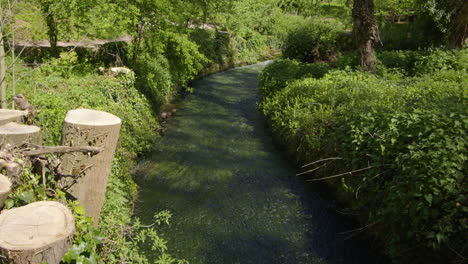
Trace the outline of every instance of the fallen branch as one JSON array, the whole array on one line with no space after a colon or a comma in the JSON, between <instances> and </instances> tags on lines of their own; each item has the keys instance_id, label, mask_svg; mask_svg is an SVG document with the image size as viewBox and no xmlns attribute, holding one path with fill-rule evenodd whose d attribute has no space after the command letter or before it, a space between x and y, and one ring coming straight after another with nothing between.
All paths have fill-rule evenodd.
<instances>
[{"instance_id":1,"label":"fallen branch","mask_svg":"<svg viewBox=\"0 0 468 264\"><path fill-rule=\"evenodd\" d=\"M351 175L355 173L359 172L373 168L373 166L370 166L368 167L356 170L343 173L331 176L315 179L307 180L310 181L316 181L329 179L338 177L347 175Z\"/></svg>"},{"instance_id":2,"label":"fallen branch","mask_svg":"<svg viewBox=\"0 0 468 264\"><path fill-rule=\"evenodd\" d=\"M317 170L329 164L327 163L325 163L325 164L310 170L297 174L295 175L298 176L312 172Z\"/></svg>"},{"instance_id":3,"label":"fallen branch","mask_svg":"<svg viewBox=\"0 0 468 264\"><path fill-rule=\"evenodd\" d=\"M40 149L36 150L24 151L21 153L25 156L36 156L48 154L59 154L63 153L80 152L89 152L95 154L97 154L104 150L100 147L88 146L78 146L74 147L64 146L58 146L56 147L40 147Z\"/></svg>"},{"instance_id":4,"label":"fallen branch","mask_svg":"<svg viewBox=\"0 0 468 264\"><path fill-rule=\"evenodd\" d=\"M344 158L334 157L333 158L329 158L318 160L308 164L302 166L302 168L304 168L318 163L331 160L341 160Z\"/></svg>"}]
</instances>

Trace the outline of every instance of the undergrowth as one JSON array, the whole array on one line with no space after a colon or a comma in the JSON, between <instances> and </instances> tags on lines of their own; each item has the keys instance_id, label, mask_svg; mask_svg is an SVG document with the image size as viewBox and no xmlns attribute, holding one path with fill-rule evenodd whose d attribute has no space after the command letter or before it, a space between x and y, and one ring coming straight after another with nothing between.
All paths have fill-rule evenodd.
<instances>
[{"instance_id":1,"label":"undergrowth","mask_svg":"<svg viewBox=\"0 0 468 264\"><path fill-rule=\"evenodd\" d=\"M47 181L46 192L42 186L41 177L25 170L22 183L5 203L8 208L24 205L38 200L57 200L68 204L73 210L75 216L77 229L72 247L64 257L64 263L115 263L120 262L143 263L184 263L185 261L175 259L166 253L166 242L157 234L157 226L169 224L170 212L155 212L154 223L143 224L136 218L132 217L132 208L137 192L137 187L130 174L130 169L134 166L139 155L150 150L156 137L155 132L159 127L155 113L147 99L135 88L135 74L116 77L100 76L94 73L94 67L85 62L80 64L73 53L61 54L64 58L56 62L54 60L33 72L27 68L19 68L18 73L32 73L18 83L18 92L24 94L36 108L35 124L42 128L44 145L60 145L62 124L66 113L71 109L88 108L109 112L121 118L122 124L117 150L113 162L105 199L98 228L94 228L92 218L84 216L83 208L76 202L66 199L65 193L60 190L51 171L47 172ZM144 249L150 249L153 254L149 254Z\"/></svg>"},{"instance_id":2,"label":"undergrowth","mask_svg":"<svg viewBox=\"0 0 468 264\"><path fill-rule=\"evenodd\" d=\"M281 60L268 65L260 77L260 90L263 96L260 108L266 116L274 134L301 165L314 161L318 161L305 169L310 180L324 180L334 187L338 196L359 215L366 229L374 233L385 246L389 254L396 262L417 263L458 261L466 248L464 234L468 226L464 218L468 209L466 202L466 161L468 154L466 146L468 123L466 103L466 90L468 83L466 56L468 50L452 51L437 50L383 52L377 55L381 62L376 74L364 73L354 70L352 55L347 55L329 66L321 64L303 64L288 60Z\"/></svg>"}]
</instances>

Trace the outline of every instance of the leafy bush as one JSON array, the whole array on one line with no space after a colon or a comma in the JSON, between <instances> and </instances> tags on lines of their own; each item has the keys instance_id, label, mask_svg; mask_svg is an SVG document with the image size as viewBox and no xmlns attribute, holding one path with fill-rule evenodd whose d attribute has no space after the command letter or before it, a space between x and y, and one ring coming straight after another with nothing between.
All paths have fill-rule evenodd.
<instances>
[{"instance_id":1,"label":"leafy bush","mask_svg":"<svg viewBox=\"0 0 468 264\"><path fill-rule=\"evenodd\" d=\"M187 35L175 33L165 32L163 39L164 51L163 53L169 62L169 68L171 72L171 76L175 83L185 88L191 80L199 73L207 59L202 53L200 53L198 45L190 40Z\"/></svg>"},{"instance_id":2,"label":"leafy bush","mask_svg":"<svg viewBox=\"0 0 468 264\"><path fill-rule=\"evenodd\" d=\"M468 70L468 48L461 50L450 50L436 49L428 50L428 52L421 54L418 58L415 64L415 70L416 74L424 74L433 73L442 70Z\"/></svg>"},{"instance_id":3,"label":"leafy bush","mask_svg":"<svg viewBox=\"0 0 468 264\"><path fill-rule=\"evenodd\" d=\"M408 76L420 75L427 74L449 69L466 71L468 68L468 49L458 50L432 49L428 49L426 50L418 50L414 51L410 50L376 51L376 56L380 63L380 65L388 69L396 70ZM331 65L336 68L341 69L349 68L352 69L357 69L358 65L358 55L354 52L348 52L338 56L336 61L332 62Z\"/></svg>"},{"instance_id":4,"label":"leafy bush","mask_svg":"<svg viewBox=\"0 0 468 264\"><path fill-rule=\"evenodd\" d=\"M333 19L329 19L325 20L311 20L304 24L297 27L289 32L282 49L284 58L295 59L304 62L327 61L334 57L338 49L338 45L337 40L340 34L344 32L344 25Z\"/></svg>"},{"instance_id":5,"label":"leafy bush","mask_svg":"<svg viewBox=\"0 0 468 264\"><path fill-rule=\"evenodd\" d=\"M294 60L284 59L280 60L277 60L266 66L259 76L259 85L262 95L267 97L271 95L277 91L283 89L287 84L290 81L307 77L320 78L324 76L328 72L330 68L328 64L322 63L308 64L304 64Z\"/></svg>"},{"instance_id":6,"label":"leafy bush","mask_svg":"<svg viewBox=\"0 0 468 264\"><path fill-rule=\"evenodd\" d=\"M295 155L299 163L303 163L338 156L343 160L326 162L317 165L312 175L318 178L354 171L350 176L329 179L330 184L342 187L349 195L340 194L348 201L386 245L392 258L402 257L413 260L428 257L443 261L455 257L449 252L444 250L448 247L460 252L464 244L464 231L467 227L464 217L468 209L466 205L466 158L468 154L466 146L468 121L464 95L468 78L466 71L442 71L429 75L393 80L347 70L349 71L331 71L321 79L306 78L288 82L284 88L263 98L261 106L275 133L290 153ZM262 86L266 87L279 83L267 80Z\"/></svg>"},{"instance_id":7,"label":"leafy bush","mask_svg":"<svg viewBox=\"0 0 468 264\"><path fill-rule=\"evenodd\" d=\"M153 106L159 106L168 103L175 91L174 84L169 68L169 62L162 54L150 55L148 52L138 56L135 66L136 76L136 84L147 97L152 102Z\"/></svg>"}]
</instances>

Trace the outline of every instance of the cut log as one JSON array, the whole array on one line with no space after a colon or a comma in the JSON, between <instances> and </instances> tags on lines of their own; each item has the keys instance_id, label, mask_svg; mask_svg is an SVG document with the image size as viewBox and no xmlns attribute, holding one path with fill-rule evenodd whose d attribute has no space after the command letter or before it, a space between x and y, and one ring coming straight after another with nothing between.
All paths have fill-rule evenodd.
<instances>
[{"instance_id":1,"label":"cut log","mask_svg":"<svg viewBox=\"0 0 468 264\"><path fill-rule=\"evenodd\" d=\"M0 109L0 126L4 125L11 122L23 123L24 121L24 119L27 114L27 112L25 111L14 110L6 109Z\"/></svg>"},{"instance_id":2,"label":"cut log","mask_svg":"<svg viewBox=\"0 0 468 264\"><path fill-rule=\"evenodd\" d=\"M72 243L75 226L74 218L70 210L65 206L58 202L52 201L40 201L25 206L12 209L0 214L0 252L4 258L1 259L7 263L24 264L39 264L43 263L54 264L59 264L63 256L68 250Z\"/></svg>"},{"instance_id":3,"label":"cut log","mask_svg":"<svg viewBox=\"0 0 468 264\"><path fill-rule=\"evenodd\" d=\"M94 223L97 226L102 205L111 168L112 160L115 152L121 125L121 119L109 113L94 110L84 109L70 110L66 116L63 128L62 137L62 145L67 146L92 146L102 148L102 151L93 155L86 153L67 153L63 155L61 161L63 174L68 176L63 179L62 184L67 191L80 202L85 211L86 215L93 217Z\"/></svg>"},{"instance_id":4,"label":"cut log","mask_svg":"<svg viewBox=\"0 0 468 264\"><path fill-rule=\"evenodd\" d=\"M9 194L10 194L11 190L12 183L11 182L7 177L1 174L0 175L0 208L2 208L6 199L7 199Z\"/></svg>"},{"instance_id":5,"label":"cut log","mask_svg":"<svg viewBox=\"0 0 468 264\"><path fill-rule=\"evenodd\" d=\"M14 146L23 144L24 142L40 145L42 141L41 132L39 127L35 126L18 124L13 122L0 126L0 145L9 144Z\"/></svg>"}]
</instances>

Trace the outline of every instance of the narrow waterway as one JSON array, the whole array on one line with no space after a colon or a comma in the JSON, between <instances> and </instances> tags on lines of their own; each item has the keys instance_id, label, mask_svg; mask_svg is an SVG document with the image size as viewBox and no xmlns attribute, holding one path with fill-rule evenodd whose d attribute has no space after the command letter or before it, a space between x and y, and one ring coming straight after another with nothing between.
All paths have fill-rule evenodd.
<instances>
[{"instance_id":1,"label":"narrow waterway","mask_svg":"<svg viewBox=\"0 0 468 264\"><path fill-rule=\"evenodd\" d=\"M295 169L274 146L256 105L259 99L257 92L257 75L264 65L253 65L213 75L195 83L195 92L189 95L179 106L176 117L170 122L166 135L156 144L154 152L141 162L136 171L142 187L136 212L147 223L154 213L163 210L170 210L173 215L170 226L162 228L161 236L168 240L171 255L188 260L191 264L270 263L383 263L381 259L373 254L367 242L354 239L345 240L343 232L354 228L347 219L337 213L332 203L326 201L310 185L306 188L301 180L297 179Z\"/></svg>"}]
</instances>

